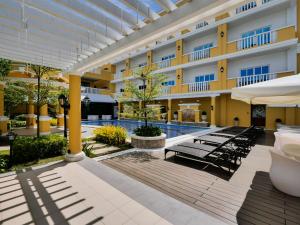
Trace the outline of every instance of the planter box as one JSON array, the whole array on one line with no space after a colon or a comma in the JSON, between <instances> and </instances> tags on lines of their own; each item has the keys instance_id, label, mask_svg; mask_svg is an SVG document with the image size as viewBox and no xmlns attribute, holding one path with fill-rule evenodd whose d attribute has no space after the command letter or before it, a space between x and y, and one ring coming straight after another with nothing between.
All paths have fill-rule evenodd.
<instances>
[{"instance_id":1,"label":"planter box","mask_svg":"<svg viewBox=\"0 0 300 225\"><path fill-rule=\"evenodd\" d=\"M166 134L162 133L161 136L149 137L138 136L133 134L131 137L131 143L135 148L148 149L161 148L165 146Z\"/></svg>"}]
</instances>

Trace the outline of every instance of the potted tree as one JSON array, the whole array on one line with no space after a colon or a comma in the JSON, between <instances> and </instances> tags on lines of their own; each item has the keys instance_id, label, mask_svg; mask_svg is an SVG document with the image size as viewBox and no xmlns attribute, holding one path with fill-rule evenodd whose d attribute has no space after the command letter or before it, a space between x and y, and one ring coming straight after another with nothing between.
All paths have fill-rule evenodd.
<instances>
[{"instance_id":1,"label":"potted tree","mask_svg":"<svg viewBox=\"0 0 300 225\"><path fill-rule=\"evenodd\" d=\"M137 108L138 115L140 115L140 119L144 121L144 125L139 127L134 130L131 136L131 143L134 147L139 148L145 149L160 148L165 146L165 142L166 136L159 127L147 124L149 120L154 119L155 113L153 107L147 107L147 105L151 105L157 97L161 96L162 84L166 78L163 74L153 74L150 68L144 68L138 71L135 71L134 77L137 79L133 80L130 80L126 83L125 88L125 94L118 100L125 105L133 105L137 102L141 102L142 107ZM137 85L136 80L142 81L142 85Z\"/></svg>"},{"instance_id":2,"label":"potted tree","mask_svg":"<svg viewBox=\"0 0 300 225\"><path fill-rule=\"evenodd\" d=\"M202 122L206 122L207 118L207 114L206 111L202 111L201 116Z\"/></svg>"},{"instance_id":3,"label":"potted tree","mask_svg":"<svg viewBox=\"0 0 300 225\"><path fill-rule=\"evenodd\" d=\"M278 117L275 121L275 123L276 129L280 128L282 125L282 120L279 118Z\"/></svg>"},{"instance_id":4,"label":"potted tree","mask_svg":"<svg viewBox=\"0 0 300 225\"><path fill-rule=\"evenodd\" d=\"M238 126L239 124L239 119L240 118L236 117L234 119L234 126Z\"/></svg>"},{"instance_id":5,"label":"potted tree","mask_svg":"<svg viewBox=\"0 0 300 225\"><path fill-rule=\"evenodd\" d=\"M178 117L178 112L176 110L173 114L174 120L177 121Z\"/></svg>"}]
</instances>

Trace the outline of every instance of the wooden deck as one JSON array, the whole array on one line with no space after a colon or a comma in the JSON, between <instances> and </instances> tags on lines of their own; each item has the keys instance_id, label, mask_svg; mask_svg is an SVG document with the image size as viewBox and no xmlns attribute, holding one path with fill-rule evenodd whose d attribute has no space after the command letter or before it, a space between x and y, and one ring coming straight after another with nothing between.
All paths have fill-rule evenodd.
<instances>
[{"instance_id":1,"label":"wooden deck","mask_svg":"<svg viewBox=\"0 0 300 225\"><path fill-rule=\"evenodd\" d=\"M217 168L210 166L203 170L205 164L185 159L170 157L167 161L163 160L161 153L136 153L102 161L107 165L152 187L195 208L207 213L230 224L270 224L274 225L279 224L300 224L300 198L288 196L276 190L271 184L268 172L270 165L270 159L267 146L258 146L257 144L244 161L235 174L229 178Z\"/></svg>"}]
</instances>

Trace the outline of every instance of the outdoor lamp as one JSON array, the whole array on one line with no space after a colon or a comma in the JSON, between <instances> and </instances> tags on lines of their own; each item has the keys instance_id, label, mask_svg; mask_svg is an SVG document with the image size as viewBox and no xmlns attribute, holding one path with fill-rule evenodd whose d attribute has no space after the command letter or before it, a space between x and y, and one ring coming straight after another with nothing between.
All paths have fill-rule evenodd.
<instances>
[{"instance_id":1,"label":"outdoor lamp","mask_svg":"<svg viewBox=\"0 0 300 225\"><path fill-rule=\"evenodd\" d=\"M68 113L69 108L70 110L70 105L68 100L66 96L62 94L58 97L59 104L64 110L64 137L67 138L67 119L66 117Z\"/></svg>"},{"instance_id":2,"label":"outdoor lamp","mask_svg":"<svg viewBox=\"0 0 300 225\"><path fill-rule=\"evenodd\" d=\"M8 168L10 169L12 167L13 163L13 148L12 150L13 143L17 135L14 132L10 131L7 135L9 141L10 149L9 161Z\"/></svg>"}]
</instances>

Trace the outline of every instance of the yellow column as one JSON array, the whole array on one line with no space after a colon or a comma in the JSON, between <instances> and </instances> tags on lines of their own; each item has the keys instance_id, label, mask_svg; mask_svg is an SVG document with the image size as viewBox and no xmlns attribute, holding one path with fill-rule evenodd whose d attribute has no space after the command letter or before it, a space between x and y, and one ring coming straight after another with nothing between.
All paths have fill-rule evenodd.
<instances>
[{"instance_id":1,"label":"yellow column","mask_svg":"<svg viewBox=\"0 0 300 225\"><path fill-rule=\"evenodd\" d=\"M29 96L28 107L28 114L26 116L26 128L35 128L36 126L36 115L34 113L34 106L32 98L32 96Z\"/></svg>"},{"instance_id":2,"label":"yellow column","mask_svg":"<svg viewBox=\"0 0 300 225\"><path fill-rule=\"evenodd\" d=\"M199 123L200 121L200 110L194 110L195 114L195 123Z\"/></svg>"},{"instance_id":3,"label":"yellow column","mask_svg":"<svg viewBox=\"0 0 300 225\"><path fill-rule=\"evenodd\" d=\"M285 121L286 125L296 125L296 108L294 107L287 107L285 110L285 118L286 116Z\"/></svg>"},{"instance_id":4,"label":"yellow column","mask_svg":"<svg viewBox=\"0 0 300 225\"><path fill-rule=\"evenodd\" d=\"M78 161L83 159L85 155L82 151L81 130L81 77L76 75L70 75L69 78L70 83L69 84L69 101L70 105L69 116L69 150L67 155L66 156L66 160L69 161Z\"/></svg>"},{"instance_id":5,"label":"yellow column","mask_svg":"<svg viewBox=\"0 0 300 225\"><path fill-rule=\"evenodd\" d=\"M46 135L50 134L50 117L48 115L48 104L45 104L40 107L40 116L39 120L40 128L40 135Z\"/></svg>"},{"instance_id":6,"label":"yellow column","mask_svg":"<svg viewBox=\"0 0 300 225\"><path fill-rule=\"evenodd\" d=\"M0 135L6 135L7 133L7 127L8 119L5 115L4 117L4 84L0 83Z\"/></svg>"},{"instance_id":7,"label":"yellow column","mask_svg":"<svg viewBox=\"0 0 300 225\"><path fill-rule=\"evenodd\" d=\"M227 123L227 96L224 94L223 93L220 97L220 124L221 126L225 126L229 125Z\"/></svg>"},{"instance_id":8,"label":"yellow column","mask_svg":"<svg viewBox=\"0 0 300 225\"><path fill-rule=\"evenodd\" d=\"M57 120L57 127L59 128L63 128L64 126L64 112L63 108L59 105L57 107L57 116L56 114Z\"/></svg>"},{"instance_id":9,"label":"yellow column","mask_svg":"<svg viewBox=\"0 0 300 225\"><path fill-rule=\"evenodd\" d=\"M176 43L176 65L178 65L182 63L183 51L183 40L181 39L182 40L177 40Z\"/></svg>"},{"instance_id":10,"label":"yellow column","mask_svg":"<svg viewBox=\"0 0 300 225\"><path fill-rule=\"evenodd\" d=\"M168 115L167 119L167 123L170 124L172 119L172 103L171 99L168 99L168 112L167 110Z\"/></svg>"},{"instance_id":11,"label":"yellow column","mask_svg":"<svg viewBox=\"0 0 300 225\"><path fill-rule=\"evenodd\" d=\"M209 126L213 127L216 127L216 97L211 97L211 123L210 121L211 125Z\"/></svg>"},{"instance_id":12,"label":"yellow column","mask_svg":"<svg viewBox=\"0 0 300 225\"><path fill-rule=\"evenodd\" d=\"M178 122L180 122L181 124L182 120L182 110L179 110L178 113Z\"/></svg>"},{"instance_id":13,"label":"yellow column","mask_svg":"<svg viewBox=\"0 0 300 225\"><path fill-rule=\"evenodd\" d=\"M175 93L181 93L183 80L183 69L177 69L176 72L176 89Z\"/></svg>"},{"instance_id":14,"label":"yellow column","mask_svg":"<svg viewBox=\"0 0 300 225\"><path fill-rule=\"evenodd\" d=\"M122 103L118 102L118 120L120 120L121 114L121 104Z\"/></svg>"}]
</instances>

